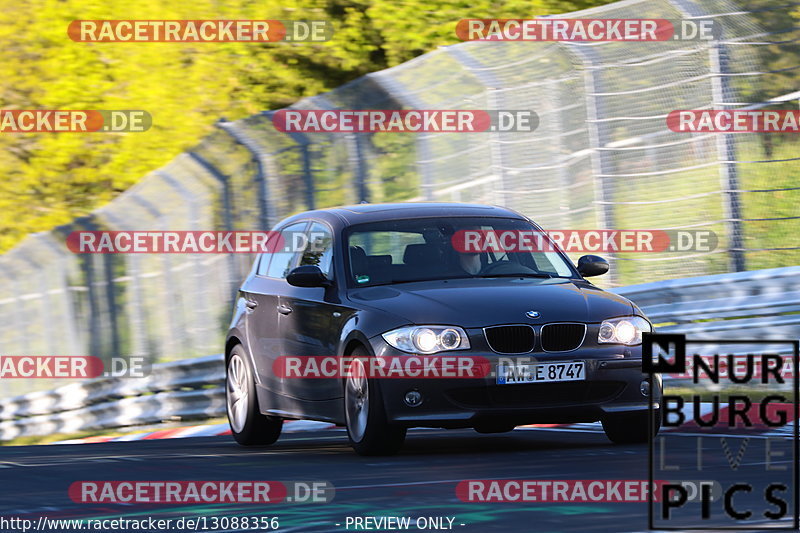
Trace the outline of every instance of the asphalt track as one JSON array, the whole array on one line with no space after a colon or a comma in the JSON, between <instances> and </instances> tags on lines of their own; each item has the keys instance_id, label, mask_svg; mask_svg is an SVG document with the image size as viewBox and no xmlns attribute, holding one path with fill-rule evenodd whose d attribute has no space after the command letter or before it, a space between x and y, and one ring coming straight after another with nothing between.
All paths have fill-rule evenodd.
<instances>
[{"instance_id":1,"label":"asphalt track","mask_svg":"<svg viewBox=\"0 0 800 533\"><path fill-rule=\"evenodd\" d=\"M242 448L229 437L216 437L94 444L0 447L0 517L97 518L132 517L174 518L204 516L277 516L283 532L344 532L347 516L454 516L454 532L545 532L644 531L648 528L646 503L473 503L459 501L454 490L458 482L465 479L648 479L648 446L612 446L602 432L552 429L521 430L499 435L481 435L469 430L420 430L410 432L404 448L398 456L377 458L359 457L352 452L341 429L286 434L273 446ZM336 486L335 500L326 504L227 504L223 505L83 504L71 501L66 490L76 480L326 480ZM759 446L763 439L750 444L739 473L756 483L772 480L777 473L765 471ZM694 439L688 437L669 441L670 462L690 464L695 452ZM734 455L740 445L731 440ZM791 464L791 455L778 463Z\"/></svg>"}]
</instances>

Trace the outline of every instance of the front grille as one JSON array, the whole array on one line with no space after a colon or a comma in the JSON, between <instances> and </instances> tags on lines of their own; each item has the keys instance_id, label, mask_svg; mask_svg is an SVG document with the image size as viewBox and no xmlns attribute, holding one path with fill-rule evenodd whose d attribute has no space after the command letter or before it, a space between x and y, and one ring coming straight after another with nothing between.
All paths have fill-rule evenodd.
<instances>
[{"instance_id":1,"label":"front grille","mask_svg":"<svg viewBox=\"0 0 800 533\"><path fill-rule=\"evenodd\" d=\"M484 387L471 387L451 390L447 394L452 401L466 408L474 409L487 408L524 408L570 406L601 403L615 399L624 389L626 383L620 382L590 381L592 382L573 382L503 385Z\"/></svg>"},{"instance_id":2,"label":"front grille","mask_svg":"<svg viewBox=\"0 0 800 533\"><path fill-rule=\"evenodd\" d=\"M507 354L519 354L531 352L534 348L535 336L533 328L527 325L510 325L506 326L498 326L485 328L484 330L487 342L492 350L498 353Z\"/></svg>"},{"instance_id":3,"label":"front grille","mask_svg":"<svg viewBox=\"0 0 800 533\"><path fill-rule=\"evenodd\" d=\"M577 348L582 344L586 330L586 325L577 323L558 323L554 324L547 324L542 327L541 336L542 350L550 352L569 351Z\"/></svg>"}]
</instances>

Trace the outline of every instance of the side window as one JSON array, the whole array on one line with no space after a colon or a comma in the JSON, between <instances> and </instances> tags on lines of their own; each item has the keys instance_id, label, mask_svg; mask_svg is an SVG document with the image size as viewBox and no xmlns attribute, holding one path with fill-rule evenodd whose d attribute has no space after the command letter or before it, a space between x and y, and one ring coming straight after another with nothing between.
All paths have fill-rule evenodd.
<instances>
[{"instance_id":1,"label":"side window","mask_svg":"<svg viewBox=\"0 0 800 533\"><path fill-rule=\"evenodd\" d=\"M294 260L299 252L293 250L296 240L296 235L302 233L306 226L307 222L300 222L286 227L281 232L281 236L283 240L282 250L272 253L272 257L267 270L267 276L275 278L285 278L294 263Z\"/></svg>"},{"instance_id":2,"label":"side window","mask_svg":"<svg viewBox=\"0 0 800 533\"><path fill-rule=\"evenodd\" d=\"M259 257L259 262L257 270L257 275L262 276L267 276L268 272L268 268L270 264L270 260L272 259L273 253L261 253ZM267 249L271 250L273 246L275 246L278 239L279 232L272 232L267 242Z\"/></svg>"},{"instance_id":3,"label":"side window","mask_svg":"<svg viewBox=\"0 0 800 533\"><path fill-rule=\"evenodd\" d=\"M392 264L402 264L406 247L413 244L425 244L426 242L422 234L418 232L396 231L371 231L369 232L356 232L350 235L350 246L362 248L365 252L367 256L390 255Z\"/></svg>"},{"instance_id":4,"label":"side window","mask_svg":"<svg viewBox=\"0 0 800 533\"><path fill-rule=\"evenodd\" d=\"M271 254L262 253L259 257L259 261L257 271L257 275L262 276L267 276L267 270L271 258Z\"/></svg>"},{"instance_id":5,"label":"side window","mask_svg":"<svg viewBox=\"0 0 800 533\"><path fill-rule=\"evenodd\" d=\"M310 227L307 233L308 240L305 251L301 257L299 265L314 265L319 266L320 270L330 278L332 273L332 236L328 227L315 221Z\"/></svg>"}]
</instances>

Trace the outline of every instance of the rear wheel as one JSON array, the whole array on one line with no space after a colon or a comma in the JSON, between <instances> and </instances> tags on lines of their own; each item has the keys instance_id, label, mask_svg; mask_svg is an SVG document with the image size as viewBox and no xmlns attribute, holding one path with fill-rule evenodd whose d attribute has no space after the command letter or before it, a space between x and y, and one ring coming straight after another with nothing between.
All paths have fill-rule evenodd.
<instances>
[{"instance_id":1,"label":"rear wheel","mask_svg":"<svg viewBox=\"0 0 800 533\"><path fill-rule=\"evenodd\" d=\"M654 420L653 434L650 436L649 417L649 410L626 413L618 413L607 415L602 421L603 428L608 438L615 444L636 444L647 443L650 437L656 435L660 427L661 418L659 409L653 412Z\"/></svg>"},{"instance_id":2,"label":"rear wheel","mask_svg":"<svg viewBox=\"0 0 800 533\"><path fill-rule=\"evenodd\" d=\"M255 389L253 374L242 346L237 344L233 349L226 368L226 397L227 413L230 427L235 440L242 445L272 444L279 438L282 429L283 419L276 417L263 415L259 410Z\"/></svg>"},{"instance_id":3,"label":"rear wheel","mask_svg":"<svg viewBox=\"0 0 800 533\"><path fill-rule=\"evenodd\" d=\"M369 355L365 349L357 348L352 354L353 358L344 385L344 406L347 432L350 444L359 455L391 455L397 453L402 446L406 435L406 427L388 423L379 384L373 379L369 379L364 361Z\"/></svg>"}]
</instances>

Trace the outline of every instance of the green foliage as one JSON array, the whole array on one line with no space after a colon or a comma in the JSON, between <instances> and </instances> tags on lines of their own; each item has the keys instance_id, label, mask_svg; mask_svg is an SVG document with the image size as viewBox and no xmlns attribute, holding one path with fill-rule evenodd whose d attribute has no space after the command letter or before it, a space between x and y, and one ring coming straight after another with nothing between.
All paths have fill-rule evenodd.
<instances>
[{"instance_id":1,"label":"green foliage","mask_svg":"<svg viewBox=\"0 0 800 533\"><path fill-rule=\"evenodd\" d=\"M233 120L264 110L286 106L300 98L327 91L367 73L392 66L443 45L457 43L454 28L458 19L474 17L531 17L545 13L566 12L608 1L502 0L442 0L433 4L425 0L287 0L283 1L219 0L143 0L133 3L105 2L98 0L31 0L23 3L5 0L0 11L0 109L145 109L153 115L153 126L148 132L120 134L0 134L0 252L10 248L29 232L46 230L100 206L213 131L213 123L222 116ZM324 43L78 43L68 39L66 29L74 19L286 19L331 20L335 30L334 39ZM408 177L392 174L388 188L401 187Z\"/></svg>"}]
</instances>

